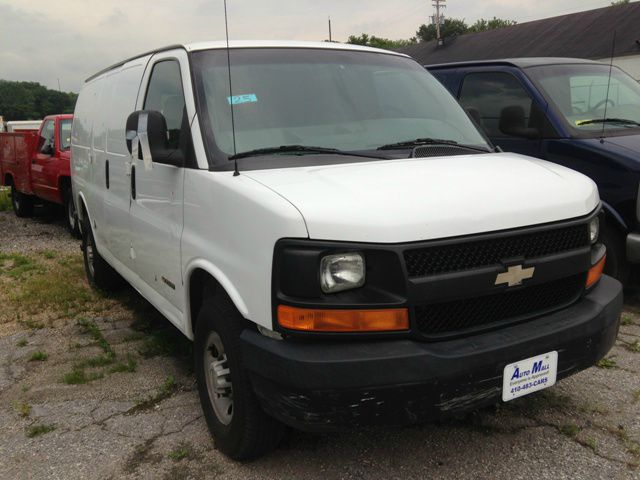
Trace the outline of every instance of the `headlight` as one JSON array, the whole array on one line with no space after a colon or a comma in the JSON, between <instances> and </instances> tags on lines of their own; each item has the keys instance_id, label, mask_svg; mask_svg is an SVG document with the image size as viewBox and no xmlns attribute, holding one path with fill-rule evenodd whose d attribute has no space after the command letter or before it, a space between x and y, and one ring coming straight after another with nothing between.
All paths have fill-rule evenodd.
<instances>
[{"instance_id":1,"label":"headlight","mask_svg":"<svg viewBox=\"0 0 640 480\"><path fill-rule=\"evenodd\" d=\"M595 244L597 242L599 235L599 217L597 216L591 220L589 224L589 228L590 240L591 244Z\"/></svg>"},{"instance_id":2,"label":"headlight","mask_svg":"<svg viewBox=\"0 0 640 480\"><path fill-rule=\"evenodd\" d=\"M363 255L359 253L346 253L340 254L328 255L322 258L320 269L320 278L321 288L324 293L334 293L359 287L365 284L365 263Z\"/></svg>"}]
</instances>

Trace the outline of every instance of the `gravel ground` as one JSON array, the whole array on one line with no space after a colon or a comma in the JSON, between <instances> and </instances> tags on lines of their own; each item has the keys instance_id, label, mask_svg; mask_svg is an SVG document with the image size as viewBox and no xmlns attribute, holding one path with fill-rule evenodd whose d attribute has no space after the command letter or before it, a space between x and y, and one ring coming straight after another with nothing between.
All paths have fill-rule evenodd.
<instances>
[{"instance_id":1,"label":"gravel ground","mask_svg":"<svg viewBox=\"0 0 640 480\"><path fill-rule=\"evenodd\" d=\"M87 319L89 324L62 318L44 325L17 323L18 327L0 331L0 478L59 479L107 478L336 479L449 479L640 479L640 355L633 346L640 338L640 295L630 292L618 342L610 354L608 368L593 368L562 381L552 389L493 408L482 410L463 420L401 428L380 428L330 435L310 435L293 431L279 449L267 457L248 464L231 462L215 450L200 411L187 345L180 335L132 292L127 292ZM59 218L44 214L28 220L16 219L12 213L0 213L0 253L52 251L79 256L79 241L70 238ZM136 364L128 371L108 372L86 384L68 384L61 381L82 362L101 354L101 349L110 348L116 357ZM45 361L31 361L39 350L49 355ZM102 337L106 343L97 343L95 335Z\"/></svg>"}]
</instances>

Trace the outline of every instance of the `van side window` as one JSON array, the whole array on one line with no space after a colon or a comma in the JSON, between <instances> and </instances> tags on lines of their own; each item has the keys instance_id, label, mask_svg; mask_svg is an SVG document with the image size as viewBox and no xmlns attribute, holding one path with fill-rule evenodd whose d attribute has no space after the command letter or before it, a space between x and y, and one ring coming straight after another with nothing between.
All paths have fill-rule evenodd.
<instances>
[{"instance_id":1,"label":"van side window","mask_svg":"<svg viewBox=\"0 0 640 480\"><path fill-rule=\"evenodd\" d=\"M47 120L41 130L38 146L38 152L49 155L53 153L54 149L55 127L53 120Z\"/></svg>"},{"instance_id":2,"label":"van side window","mask_svg":"<svg viewBox=\"0 0 640 480\"><path fill-rule=\"evenodd\" d=\"M464 79L459 100L461 104L477 122L478 120L489 137L497 137L514 136L513 132L520 128L538 127L534 123L539 123L538 115L532 115L532 99L512 74L498 72L468 74Z\"/></svg>"},{"instance_id":3,"label":"van side window","mask_svg":"<svg viewBox=\"0 0 640 480\"><path fill-rule=\"evenodd\" d=\"M186 114L185 109L185 102L180 71L180 66L178 62L174 60L167 60L156 63L153 68L147 90L144 106L144 110L153 110L161 112L164 116L166 120L169 137L169 148L178 148L180 143L180 132L184 114Z\"/></svg>"}]
</instances>

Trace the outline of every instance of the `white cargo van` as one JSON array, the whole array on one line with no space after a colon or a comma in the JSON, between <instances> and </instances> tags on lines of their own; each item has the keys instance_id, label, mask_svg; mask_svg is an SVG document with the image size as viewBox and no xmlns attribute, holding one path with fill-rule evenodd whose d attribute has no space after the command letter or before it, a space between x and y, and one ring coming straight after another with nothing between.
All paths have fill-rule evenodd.
<instances>
[{"instance_id":1,"label":"white cargo van","mask_svg":"<svg viewBox=\"0 0 640 480\"><path fill-rule=\"evenodd\" d=\"M378 423L408 423L461 414L491 403L510 400L553 385L556 380L595 364L615 343L622 303L621 284L601 274L606 252L598 240L600 202L595 184L583 175L548 162L496 151L442 85L410 58L391 52L341 44L257 42L249 43L204 43L164 48L124 61L88 79L77 101L72 134L72 185L83 227L83 248L88 279L96 288L114 288L123 277L194 343L194 360L203 411L218 448L235 459L256 457L277 445L286 425L315 432Z\"/></svg>"}]
</instances>

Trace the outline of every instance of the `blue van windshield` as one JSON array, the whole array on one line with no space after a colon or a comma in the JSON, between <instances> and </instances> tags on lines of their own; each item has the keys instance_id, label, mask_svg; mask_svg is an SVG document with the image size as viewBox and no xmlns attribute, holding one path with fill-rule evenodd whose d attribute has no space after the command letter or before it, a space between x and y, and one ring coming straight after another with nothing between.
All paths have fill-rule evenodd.
<instances>
[{"instance_id":1,"label":"blue van windshield","mask_svg":"<svg viewBox=\"0 0 640 480\"><path fill-rule=\"evenodd\" d=\"M395 55L343 50L288 48L249 48L231 50L232 97L229 93L229 79L226 50L206 50L192 54L199 114L206 140L219 157L226 159L235 153L288 145L306 145L350 151L374 150L384 145L421 138L441 139L485 149L489 148L485 139L456 101L436 79L411 59ZM235 127L235 151L231 123L231 105Z\"/></svg>"},{"instance_id":2,"label":"blue van windshield","mask_svg":"<svg viewBox=\"0 0 640 480\"><path fill-rule=\"evenodd\" d=\"M534 67L527 69L527 73L540 86L548 100L562 116L571 129L580 136L591 134L595 136L600 135L604 126L605 131L618 130L628 130L636 134L640 124L640 84L616 66L611 69L611 79L609 80L610 66L602 64L566 64Z\"/></svg>"}]
</instances>

